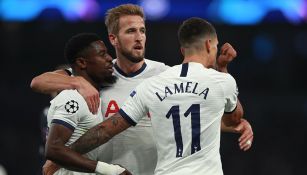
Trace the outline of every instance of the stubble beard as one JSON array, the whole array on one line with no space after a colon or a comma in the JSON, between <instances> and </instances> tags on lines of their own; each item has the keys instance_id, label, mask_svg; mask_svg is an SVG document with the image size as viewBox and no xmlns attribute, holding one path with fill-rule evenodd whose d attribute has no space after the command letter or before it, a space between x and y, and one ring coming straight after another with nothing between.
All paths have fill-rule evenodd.
<instances>
[{"instance_id":1,"label":"stubble beard","mask_svg":"<svg viewBox=\"0 0 307 175\"><path fill-rule=\"evenodd\" d=\"M126 58L130 61L134 63L138 63L144 60L145 50L145 49L144 47L143 53L139 56L134 56L132 52L133 51L130 51L126 49L125 50L125 46L124 48L123 46L119 41L120 47L120 53Z\"/></svg>"},{"instance_id":2,"label":"stubble beard","mask_svg":"<svg viewBox=\"0 0 307 175\"><path fill-rule=\"evenodd\" d=\"M103 83L112 84L116 83L116 82L118 78L116 76L112 75L110 76L108 76L104 78Z\"/></svg>"},{"instance_id":3,"label":"stubble beard","mask_svg":"<svg viewBox=\"0 0 307 175\"><path fill-rule=\"evenodd\" d=\"M106 85L111 85L117 82L118 78L117 76L116 78L116 76L112 74L112 75L107 76L103 77L91 77L92 80L101 86Z\"/></svg>"}]
</instances>

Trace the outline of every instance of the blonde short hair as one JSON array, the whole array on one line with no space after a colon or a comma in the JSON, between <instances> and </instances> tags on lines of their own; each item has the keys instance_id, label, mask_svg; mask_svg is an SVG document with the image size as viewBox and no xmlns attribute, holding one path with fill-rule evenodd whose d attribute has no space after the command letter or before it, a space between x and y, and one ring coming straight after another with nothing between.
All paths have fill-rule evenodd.
<instances>
[{"instance_id":1,"label":"blonde short hair","mask_svg":"<svg viewBox=\"0 0 307 175\"><path fill-rule=\"evenodd\" d=\"M118 34L119 30L119 18L122 16L132 15L136 15L142 17L144 20L145 22L145 16L142 7L132 4L124 4L111 9L110 9L106 12L105 23L105 24L107 27L108 33L117 34Z\"/></svg>"}]
</instances>

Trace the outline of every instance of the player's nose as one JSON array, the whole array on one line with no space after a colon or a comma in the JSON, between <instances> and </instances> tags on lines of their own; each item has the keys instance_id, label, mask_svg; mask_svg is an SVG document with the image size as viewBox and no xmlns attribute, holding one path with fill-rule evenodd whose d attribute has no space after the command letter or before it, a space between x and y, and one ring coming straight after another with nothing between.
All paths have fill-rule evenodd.
<instances>
[{"instance_id":1,"label":"player's nose","mask_svg":"<svg viewBox=\"0 0 307 175\"><path fill-rule=\"evenodd\" d=\"M108 53L106 59L108 62L112 62L113 59Z\"/></svg>"},{"instance_id":2,"label":"player's nose","mask_svg":"<svg viewBox=\"0 0 307 175\"><path fill-rule=\"evenodd\" d=\"M144 37L144 35L141 31L137 31L136 34L136 40L138 41L142 41Z\"/></svg>"}]
</instances>

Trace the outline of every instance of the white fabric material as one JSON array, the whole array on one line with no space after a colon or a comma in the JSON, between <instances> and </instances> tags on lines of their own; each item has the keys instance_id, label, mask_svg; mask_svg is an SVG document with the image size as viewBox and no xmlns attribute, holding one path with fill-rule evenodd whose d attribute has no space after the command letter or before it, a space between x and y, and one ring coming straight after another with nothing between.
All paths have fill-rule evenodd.
<instances>
[{"instance_id":1,"label":"white fabric material","mask_svg":"<svg viewBox=\"0 0 307 175\"><path fill-rule=\"evenodd\" d=\"M191 62L189 65L186 77L180 77L182 65L175 66L156 76L148 79L136 87L134 97L129 97L122 108L122 111L136 123L140 121L148 111L151 115L151 121L154 132L155 142L157 146L158 156L158 163L155 171L155 175L165 175L186 174L201 175L205 174L216 175L223 175L219 151L220 143L220 128L221 118L224 112L232 111L236 107L237 101L237 89L235 80L231 75L218 72L212 69L207 69L200 64ZM182 144L182 148L180 145L180 138ZM173 131L177 128L177 132ZM192 154L192 150L196 151Z\"/></svg>"},{"instance_id":2,"label":"white fabric material","mask_svg":"<svg viewBox=\"0 0 307 175\"><path fill-rule=\"evenodd\" d=\"M151 126L150 119L146 113L140 121L136 127L132 127L121 133L109 141L109 144L113 144L113 157L111 163L121 165L129 170L132 174L139 175L153 175L157 160L157 155L156 146L153 140L153 135ZM169 67L162 63L145 59L146 67L144 70L133 76L128 77L122 74L116 69L114 69L114 75L119 78L116 83L108 87L103 88L100 92L102 99L102 113L105 119L110 117L115 114L129 96L132 90L136 88L136 86L143 82L147 78L151 77L160 73L164 71ZM114 60L114 64L117 59Z\"/></svg>"},{"instance_id":3,"label":"white fabric material","mask_svg":"<svg viewBox=\"0 0 307 175\"><path fill-rule=\"evenodd\" d=\"M102 162L98 161L95 171L97 173L103 175L118 175L123 172L126 170L118 165L109 164Z\"/></svg>"}]
</instances>

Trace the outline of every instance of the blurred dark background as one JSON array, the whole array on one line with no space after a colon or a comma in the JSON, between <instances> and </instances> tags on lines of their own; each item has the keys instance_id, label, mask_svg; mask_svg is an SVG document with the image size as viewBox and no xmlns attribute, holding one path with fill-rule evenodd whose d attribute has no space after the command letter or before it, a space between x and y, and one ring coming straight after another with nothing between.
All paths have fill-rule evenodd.
<instances>
[{"instance_id":1,"label":"blurred dark background","mask_svg":"<svg viewBox=\"0 0 307 175\"><path fill-rule=\"evenodd\" d=\"M30 1L3 0L0 4L0 32L1 78L0 89L1 93L0 152L0 163L9 175L22 174L36 175L40 174L40 146L43 141L41 134L40 124L42 119L41 115L45 107L49 105L50 96L34 93L29 86L33 77L47 71L53 71L55 67L66 62L63 57L63 51L65 43L72 35L82 32L94 32L100 35L107 45L114 58L114 51L107 39L107 34L103 21L105 10L120 4L130 2L139 4L143 6L148 17L146 24L147 30L146 58L164 62L169 65L180 64L182 59L177 38L177 30L182 20L192 16L197 16L209 19L215 26L218 33L220 46L226 42L231 43L238 52L238 56L229 67L229 72L236 78L240 93L239 97L245 109L245 118L252 124L254 131L254 141L252 149L246 152L239 151L237 134L222 134L221 145L221 153L225 175L300 175L306 173L307 153L307 81L305 68L307 64L307 2L303 0L292 0L270 1L271 5L266 1L219 0L215 1L204 1L190 0L188 5L183 0L137 1L74 1L66 1L67 7L76 2L88 4L91 13L68 15L57 8L50 8L42 7L36 15L28 16L24 14ZM149 8L153 6L160 7L162 3L167 7L159 9ZM0 175L4 174L0 166ZM12 16L12 11L18 13ZM37 7L32 4L31 8ZM10 7L14 10L9 11Z\"/></svg>"}]
</instances>

